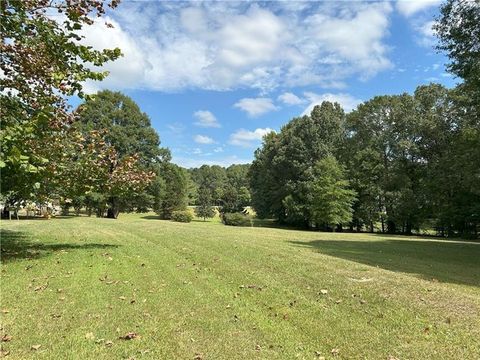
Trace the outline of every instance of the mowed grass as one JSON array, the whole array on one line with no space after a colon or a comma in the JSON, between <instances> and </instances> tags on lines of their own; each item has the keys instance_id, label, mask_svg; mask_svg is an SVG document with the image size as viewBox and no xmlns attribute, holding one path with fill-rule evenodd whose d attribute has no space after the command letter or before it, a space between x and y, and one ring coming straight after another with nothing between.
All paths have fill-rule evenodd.
<instances>
[{"instance_id":1,"label":"mowed grass","mask_svg":"<svg viewBox=\"0 0 480 360\"><path fill-rule=\"evenodd\" d=\"M340 359L480 359L480 243L368 234L327 233L268 228L240 228L224 226L217 221L207 222L197 221L187 224L156 220L152 215L122 214L118 220L78 217L47 220L2 221L2 242L1 299L2 335L8 335L1 348L12 359L315 359L322 357ZM131 340L119 339L130 331L139 335Z\"/></svg>"}]
</instances>

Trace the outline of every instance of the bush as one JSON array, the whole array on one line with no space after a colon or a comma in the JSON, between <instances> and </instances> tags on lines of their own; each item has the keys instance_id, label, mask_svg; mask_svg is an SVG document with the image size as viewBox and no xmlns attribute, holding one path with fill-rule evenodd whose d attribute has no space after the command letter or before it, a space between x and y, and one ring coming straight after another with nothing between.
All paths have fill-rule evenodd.
<instances>
[{"instance_id":1,"label":"bush","mask_svg":"<svg viewBox=\"0 0 480 360\"><path fill-rule=\"evenodd\" d=\"M251 226L251 216L243 214L244 213L226 213L222 215L222 220L225 225L236 226Z\"/></svg>"},{"instance_id":2,"label":"bush","mask_svg":"<svg viewBox=\"0 0 480 360\"><path fill-rule=\"evenodd\" d=\"M179 210L177 211L173 211L171 216L171 220L173 221L180 222L188 223L192 221L193 217L193 214L188 210Z\"/></svg>"}]
</instances>

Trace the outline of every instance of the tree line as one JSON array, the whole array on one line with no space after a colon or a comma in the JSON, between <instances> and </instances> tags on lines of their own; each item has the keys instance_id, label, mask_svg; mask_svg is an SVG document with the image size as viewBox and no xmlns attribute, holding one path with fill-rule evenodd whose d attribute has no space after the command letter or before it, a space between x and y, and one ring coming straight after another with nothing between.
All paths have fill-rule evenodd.
<instances>
[{"instance_id":1,"label":"tree line","mask_svg":"<svg viewBox=\"0 0 480 360\"><path fill-rule=\"evenodd\" d=\"M479 185L480 139L477 120L463 105L459 88L448 90L437 83L418 87L414 94L378 96L360 105L347 115L339 105L326 102L314 108L310 115L293 119L278 132L265 136L262 148L257 150L250 172L251 180L252 204L260 217L274 217L281 222L299 226L326 229L339 229L346 226L351 229L373 231L379 228L382 232L411 234L415 230L435 228L442 235L476 235L480 221L480 189Z\"/></svg>"}]
</instances>

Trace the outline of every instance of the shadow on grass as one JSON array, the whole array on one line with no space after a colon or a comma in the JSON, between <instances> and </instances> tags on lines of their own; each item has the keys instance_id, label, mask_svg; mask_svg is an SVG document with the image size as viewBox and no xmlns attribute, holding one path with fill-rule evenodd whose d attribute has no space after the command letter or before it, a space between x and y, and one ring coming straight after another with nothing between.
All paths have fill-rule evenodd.
<instances>
[{"instance_id":1,"label":"shadow on grass","mask_svg":"<svg viewBox=\"0 0 480 360\"><path fill-rule=\"evenodd\" d=\"M296 246L309 247L324 254L392 271L417 274L428 280L470 285L480 287L480 244L476 243L411 239L402 240L398 239L373 241L363 240L358 241L340 240L316 240L308 242L292 241Z\"/></svg>"},{"instance_id":2,"label":"shadow on grass","mask_svg":"<svg viewBox=\"0 0 480 360\"><path fill-rule=\"evenodd\" d=\"M53 253L65 250L77 250L100 249L105 249L114 247L118 247L118 245L103 244L93 243L79 244L57 243L47 244L32 242L32 237L22 232L2 229L0 231L0 242L1 248L0 257L2 263L18 259L35 259L53 254Z\"/></svg>"},{"instance_id":3,"label":"shadow on grass","mask_svg":"<svg viewBox=\"0 0 480 360\"><path fill-rule=\"evenodd\" d=\"M6 222L25 221L27 220L32 221L32 220L39 221L52 221L52 219L59 220L63 220L68 219L77 218L80 216L72 215L61 215L48 219L44 217L40 216L32 216L20 215L18 220L17 218L12 216L11 220L7 218L2 218L1 220Z\"/></svg>"},{"instance_id":4,"label":"shadow on grass","mask_svg":"<svg viewBox=\"0 0 480 360\"><path fill-rule=\"evenodd\" d=\"M163 220L159 217L161 216L151 215L145 215L147 216L142 216L141 219L154 220Z\"/></svg>"}]
</instances>

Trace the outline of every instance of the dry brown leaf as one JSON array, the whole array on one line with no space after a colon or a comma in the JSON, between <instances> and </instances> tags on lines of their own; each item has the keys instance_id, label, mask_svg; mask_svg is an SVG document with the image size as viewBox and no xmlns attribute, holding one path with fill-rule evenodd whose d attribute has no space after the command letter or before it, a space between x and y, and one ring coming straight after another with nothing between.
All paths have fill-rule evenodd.
<instances>
[{"instance_id":1,"label":"dry brown leaf","mask_svg":"<svg viewBox=\"0 0 480 360\"><path fill-rule=\"evenodd\" d=\"M137 333L133 332L129 332L123 336L120 336L119 339L126 340L131 340L139 337L139 335Z\"/></svg>"},{"instance_id":2,"label":"dry brown leaf","mask_svg":"<svg viewBox=\"0 0 480 360\"><path fill-rule=\"evenodd\" d=\"M113 342L111 341L106 341L105 344L106 347L111 347L113 344Z\"/></svg>"},{"instance_id":3,"label":"dry brown leaf","mask_svg":"<svg viewBox=\"0 0 480 360\"><path fill-rule=\"evenodd\" d=\"M339 354L340 350L337 348L335 348L331 350L332 357L333 356L337 356Z\"/></svg>"},{"instance_id":4,"label":"dry brown leaf","mask_svg":"<svg viewBox=\"0 0 480 360\"><path fill-rule=\"evenodd\" d=\"M11 351L7 350L0 349L0 358L3 357L7 356L11 353L9 352Z\"/></svg>"},{"instance_id":5,"label":"dry brown leaf","mask_svg":"<svg viewBox=\"0 0 480 360\"><path fill-rule=\"evenodd\" d=\"M321 289L319 293L319 294L324 295L328 294L328 290L324 289Z\"/></svg>"},{"instance_id":6,"label":"dry brown leaf","mask_svg":"<svg viewBox=\"0 0 480 360\"><path fill-rule=\"evenodd\" d=\"M35 344L37 345L32 345L31 348L31 350L37 351L38 350L42 347L41 346L40 344Z\"/></svg>"},{"instance_id":7,"label":"dry brown leaf","mask_svg":"<svg viewBox=\"0 0 480 360\"><path fill-rule=\"evenodd\" d=\"M195 353L194 358L192 359L197 360L203 360L203 355L200 353Z\"/></svg>"},{"instance_id":8,"label":"dry brown leaf","mask_svg":"<svg viewBox=\"0 0 480 360\"><path fill-rule=\"evenodd\" d=\"M120 300L124 300L127 298L124 296L120 296L119 298Z\"/></svg>"},{"instance_id":9,"label":"dry brown leaf","mask_svg":"<svg viewBox=\"0 0 480 360\"><path fill-rule=\"evenodd\" d=\"M12 340L12 336L10 335L4 334L1 339L2 342L8 342Z\"/></svg>"}]
</instances>

